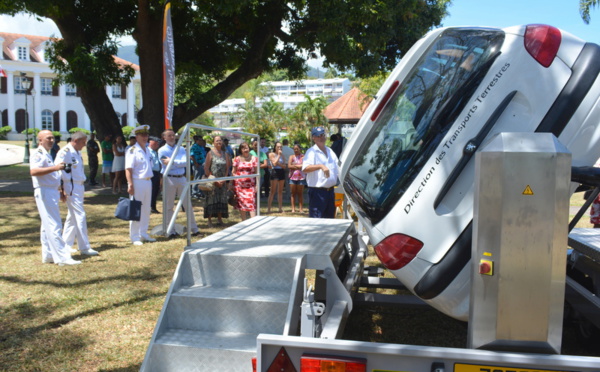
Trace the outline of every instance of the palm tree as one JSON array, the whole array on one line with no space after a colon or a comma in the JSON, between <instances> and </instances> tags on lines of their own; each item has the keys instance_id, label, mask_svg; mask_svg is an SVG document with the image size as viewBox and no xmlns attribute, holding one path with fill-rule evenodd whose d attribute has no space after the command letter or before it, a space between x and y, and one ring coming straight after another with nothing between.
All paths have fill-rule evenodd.
<instances>
[{"instance_id":1,"label":"palm tree","mask_svg":"<svg viewBox=\"0 0 600 372\"><path fill-rule=\"evenodd\" d=\"M590 18L590 8L595 7L599 5L600 1L596 0L580 0L579 5L579 10L584 23L589 24Z\"/></svg>"},{"instance_id":2,"label":"palm tree","mask_svg":"<svg viewBox=\"0 0 600 372\"><path fill-rule=\"evenodd\" d=\"M292 114L292 123L288 128L289 138L294 142L298 142L304 145L310 144L310 131L312 127L320 125L326 126L328 122L326 117L323 115L323 111L326 107L328 103L325 97L320 96L313 99L309 96L305 94L305 101L297 105Z\"/></svg>"}]
</instances>

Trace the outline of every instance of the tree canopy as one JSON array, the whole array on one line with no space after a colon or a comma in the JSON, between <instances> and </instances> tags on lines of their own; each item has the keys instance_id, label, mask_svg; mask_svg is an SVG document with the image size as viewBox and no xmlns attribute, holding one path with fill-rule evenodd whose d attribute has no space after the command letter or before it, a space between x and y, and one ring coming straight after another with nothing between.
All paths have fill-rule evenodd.
<instances>
[{"instance_id":1,"label":"tree canopy","mask_svg":"<svg viewBox=\"0 0 600 372\"><path fill-rule=\"evenodd\" d=\"M379 71L392 69L406 50L428 30L440 24L450 0L262 0L172 0L171 4L177 81L173 125L175 130L227 98L241 85L265 72L281 69L286 71L290 79L300 78L304 72L306 59L315 57L317 52L324 57L324 65L340 71L353 71L358 77L373 75ZM131 34L137 42L142 80L143 105L140 122L150 124L154 133L160 132L164 126L162 96L162 16L164 0L77 0L0 0L0 13L9 14L24 12L53 19L64 38L55 44L52 63L64 80L80 86L81 98L88 114L99 133L120 132L119 122L104 89L104 85L126 82L131 79L131 70L121 68L109 57L116 52L115 37Z\"/></svg>"}]
</instances>

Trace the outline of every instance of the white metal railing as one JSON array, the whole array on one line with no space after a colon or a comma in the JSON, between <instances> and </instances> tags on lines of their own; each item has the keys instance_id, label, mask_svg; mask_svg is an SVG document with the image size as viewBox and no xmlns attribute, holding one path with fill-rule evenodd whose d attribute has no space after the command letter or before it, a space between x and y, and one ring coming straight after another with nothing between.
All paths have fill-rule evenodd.
<instances>
[{"instance_id":1,"label":"white metal railing","mask_svg":"<svg viewBox=\"0 0 600 372\"><path fill-rule=\"evenodd\" d=\"M163 201L163 215L162 230L164 235L167 236L169 231L174 227L177 216L184 202L189 198L191 203L191 197L190 192L192 187L197 184L222 180L225 181L253 177L257 179L257 188L254 190L258 190L256 197L257 202L256 211L257 216L260 215L260 154L257 154L258 158L257 173L252 175L217 177L210 179L193 180L191 171L190 153L192 141L190 139L190 129L195 128L207 131L216 131L242 135L254 138L260 143L260 139L259 135L250 133L189 123L184 128L181 134L170 159L165 169L163 176L169 174L174 159L178 152L185 142L186 145L185 150L188 161L186 167L186 183L173 213L171 220L167 222L165 201L166 199L166 183L163 183L162 197ZM186 215L186 224L187 246L191 245L191 229L190 220L195 219L193 207L185 209Z\"/></svg>"}]
</instances>

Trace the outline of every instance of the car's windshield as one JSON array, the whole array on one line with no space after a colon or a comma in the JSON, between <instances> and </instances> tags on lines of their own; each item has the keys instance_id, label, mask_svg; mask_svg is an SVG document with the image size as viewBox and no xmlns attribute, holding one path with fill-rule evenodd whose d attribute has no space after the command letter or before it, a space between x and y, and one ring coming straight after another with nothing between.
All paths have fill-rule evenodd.
<instances>
[{"instance_id":1,"label":"car's windshield","mask_svg":"<svg viewBox=\"0 0 600 372\"><path fill-rule=\"evenodd\" d=\"M458 115L462 111L497 56L504 39L504 33L498 30L463 28L445 30L424 53L399 86L390 101L373 124L374 128L363 142L354 158L344 181L344 187L349 196L357 202L373 223L379 222L397 202L433 153Z\"/></svg>"}]
</instances>

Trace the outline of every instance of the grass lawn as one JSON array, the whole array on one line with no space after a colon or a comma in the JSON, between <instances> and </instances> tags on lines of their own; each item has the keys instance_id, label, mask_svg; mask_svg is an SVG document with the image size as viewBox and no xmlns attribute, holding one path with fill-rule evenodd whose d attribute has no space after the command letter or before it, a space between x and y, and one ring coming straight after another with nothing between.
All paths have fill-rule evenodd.
<instances>
[{"instance_id":1,"label":"grass lawn","mask_svg":"<svg viewBox=\"0 0 600 372\"><path fill-rule=\"evenodd\" d=\"M0 201L4 211L0 216L0 353L0 371L137 371L140 367L179 258L186 244L186 239L164 240L140 246L132 246L128 237L128 224L113 217L117 196L88 194L85 200L91 245L100 252L100 256L94 257L73 256L84 261L81 265L61 267L50 264L42 264L39 237L40 220L32 195L21 193L0 193ZM351 323L363 325L348 330L347 338L377 341L464 347L466 340L466 325L449 318L432 309L419 310L365 307L353 312ZM0 180L10 177L20 178L23 170L18 166L0 168ZM200 231L214 233L217 229L208 229L199 206L195 210ZM573 331L565 330L570 333L563 342L563 351L578 354L579 350L565 349L566 343L574 343ZM151 215L151 227L161 224L161 215ZM237 213L231 213L228 226L238 222ZM64 219L66 209L63 203L61 209ZM377 260L370 256L370 262L377 264ZM264 212L267 203L261 203Z\"/></svg>"}]
</instances>

